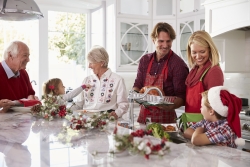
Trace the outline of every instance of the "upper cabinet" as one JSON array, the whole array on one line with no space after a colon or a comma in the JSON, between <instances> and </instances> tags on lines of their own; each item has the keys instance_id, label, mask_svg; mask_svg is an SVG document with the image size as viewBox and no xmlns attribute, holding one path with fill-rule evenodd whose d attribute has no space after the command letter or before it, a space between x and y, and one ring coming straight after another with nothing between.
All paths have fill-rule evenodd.
<instances>
[{"instance_id":1,"label":"upper cabinet","mask_svg":"<svg viewBox=\"0 0 250 167\"><path fill-rule=\"evenodd\" d=\"M186 61L186 46L188 38L194 31L204 29L205 22L204 19L204 11L201 5L202 0L188 0L188 4L184 4L187 0L106 0L106 47L110 55L114 55L114 58L110 64L115 67L115 71L137 71L139 61L142 56L148 53L155 51L155 48L150 36L153 27L159 22L168 22L176 31L176 38L173 42L172 46L172 50ZM188 8L182 8L182 12L178 12L182 7L178 6L181 5ZM115 28L111 27L115 25Z\"/></svg>"},{"instance_id":2,"label":"upper cabinet","mask_svg":"<svg viewBox=\"0 0 250 167\"><path fill-rule=\"evenodd\" d=\"M203 4L205 0L177 0L177 15L178 17L183 16L188 16L195 15L199 14L204 13L204 8Z\"/></svg>"},{"instance_id":3,"label":"upper cabinet","mask_svg":"<svg viewBox=\"0 0 250 167\"><path fill-rule=\"evenodd\" d=\"M120 17L130 17L147 18L151 18L152 16L152 9L151 11L152 1L150 0L117 0L116 6L117 8L117 16Z\"/></svg>"},{"instance_id":4,"label":"upper cabinet","mask_svg":"<svg viewBox=\"0 0 250 167\"><path fill-rule=\"evenodd\" d=\"M153 0L153 18L156 19L175 19L176 17L176 0Z\"/></svg>"},{"instance_id":5,"label":"upper cabinet","mask_svg":"<svg viewBox=\"0 0 250 167\"><path fill-rule=\"evenodd\" d=\"M243 27L250 26L250 0L232 0L228 1L216 0L206 0L204 4L205 8L206 24L206 31L213 37L223 33Z\"/></svg>"},{"instance_id":6,"label":"upper cabinet","mask_svg":"<svg viewBox=\"0 0 250 167\"><path fill-rule=\"evenodd\" d=\"M205 28L208 33L212 36L215 43L220 53L221 57L221 66L224 72L233 73L241 73L245 72L249 73L250 69L249 52L249 42L246 42L249 38L247 29L248 31L250 24L250 0L230 0L226 1L218 0L206 0L204 4L205 8L205 14L206 24Z\"/></svg>"},{"instance_id":7,"label":"upper cabinet","mask_svg":"<svg viewBox=\"0 0 250 167\"><path fill-rule=\"evenodd\" d=\"M187 64L187 46L189 37L191 36L193 32L200 30L205 30L205 18L204 14L199 14L201 15L197 15L188 17L181 18L177 20L177 53Z\"/></svg>"},{"instance_id":8,"label":"upper cabinet","mask_svg":"<svg viewBox=\"0 0 250 167\"><path fill-rule=\"evenodd\" d=\"M151 25L150 21L146 20L136 19L129 19L119 18L117 21L117 31L119 32L117 35L117 43L116 48L118 48L117 51L117 70L120 71L136 71L137 69L140 58L144 55L147 54L150 49L149 40L149 29L151 29Z\"/></svg>"}]
</instances>

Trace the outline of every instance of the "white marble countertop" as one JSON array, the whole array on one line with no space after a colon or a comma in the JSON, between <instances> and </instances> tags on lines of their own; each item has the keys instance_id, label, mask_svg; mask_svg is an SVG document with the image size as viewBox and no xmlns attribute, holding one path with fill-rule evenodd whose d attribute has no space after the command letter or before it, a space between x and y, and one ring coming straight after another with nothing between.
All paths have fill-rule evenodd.
<instances>
[{"instance_id":1,"label":"white marble countertop","mask_svg":"<svg viewBox=\"0 0 250 167\"><path fill-rule=\"evenodd\" d=\"M162 158L156 155L152 155L149 160L145 159L143 155L131 155L126 151L112 155L108 154L108 152L113 146L113 141L111 136L108 132L112 131L113 126L109 126L106 132L102 132L98 130L86 131L81 131L76 136L76 132L72 130L65 131L64 129L67 121L63 119L58 119L54 121L50 122L35 118L29 114L11 113L0 114L0 167L64 167L73 166L82 167L89 166L136 167L144 166L157 167L161 166L178 167L240 167L249 166L250 162L250 154L240 150L222 146L208 146L198 147L188 143L178 144L170 143L170 151L166 152ZM121 127L118 128L118 133L121 134L129 133L129 130ZM99 154L92 156L97 150ZM136 124L138 129L139 124Z\"/></svg>"}]
</instances>

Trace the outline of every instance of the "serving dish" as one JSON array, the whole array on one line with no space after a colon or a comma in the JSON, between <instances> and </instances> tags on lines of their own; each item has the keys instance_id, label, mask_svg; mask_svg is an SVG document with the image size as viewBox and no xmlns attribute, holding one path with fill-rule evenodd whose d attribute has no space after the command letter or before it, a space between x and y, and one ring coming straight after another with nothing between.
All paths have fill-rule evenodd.
<instances>
[{"instance_id":1,"label":"serving dish","mask_svg":"<svg viewBox=\"0 0 250 167\"><path fill-rule=\"evenodd\" d=\"M96 115L100 114L101 111L99 110L91 110L84 109L80 110L77 110L72 113L77 114L82 114L90 117L94 115L94 114L98 114Z\"/></svg>"},{"instance_id":2,"label":"serving dish","mask_svg":"<svg viewBox=\"0 0 250 167\"><path fill-rule=\"evenodd\" d=\"M143 105L146 107L150 106L165 105L172 105L175 103L171 102L164 101L162 102L152 102L139 99L135 99L135 100L138 104Z\"/></svg>"},{"instance_id":3,"label":"serving dish","mask_svg":"<svg viewBox=\"0 0 250 167\"><path fill-rule=\"evenodd\" d=\"M162 124L165 127L165 131L169 133L177 133L178 132L178 128L176 123L172 123L172 124ZM171 128L168 128L170 126L170 127L174 127L174 130L171 129ZM169 129L169 130L168 130ZM170 129L171 129L171 130Z\"/></svg>"}]
</instances>

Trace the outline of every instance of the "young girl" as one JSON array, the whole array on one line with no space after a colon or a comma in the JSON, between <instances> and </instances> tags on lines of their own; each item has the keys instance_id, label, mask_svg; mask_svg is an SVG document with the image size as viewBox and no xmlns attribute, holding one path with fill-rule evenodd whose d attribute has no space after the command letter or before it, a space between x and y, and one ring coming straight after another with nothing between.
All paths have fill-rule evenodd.
<instances>
[{"instance_id":1,"label":"young girl","mask_svg":"<svg viewBox=\"0 0 250 167\"><path fill-rule=\"evenodd\" d=\"M190 139L192 144L200 146L205 145L214 144L236 148L238 144L239 145L244 145L245 141L241 137L241 131L239 115L241 108L241 99L240 99L234 95L229 93L225 87L221 86L217 86L209 89L209 91L202 92L201 111L202 116L203 115L204 119L191 126L191 127L184 131L184 137Z\"/></svg>"},{"instance_id":2,"label":"young girl","mask_svg":"<svg viewBox=\"0 0 250 167\"><path fill-rule=\"evenodd\" d=\"M61 79L57 78L53 78L44 83L43 88L43 95L46 96L50 94L50 95L57 96L61 95L60 96L62 97L58 99L56 103L60 104L61 105L65 104L67 101L75 97L79 94L84 90L86 91L92 86L88 85L83 85L75 89L69 93L65 94L65 87L62 82Z\"/></svg>"}]
</instances>

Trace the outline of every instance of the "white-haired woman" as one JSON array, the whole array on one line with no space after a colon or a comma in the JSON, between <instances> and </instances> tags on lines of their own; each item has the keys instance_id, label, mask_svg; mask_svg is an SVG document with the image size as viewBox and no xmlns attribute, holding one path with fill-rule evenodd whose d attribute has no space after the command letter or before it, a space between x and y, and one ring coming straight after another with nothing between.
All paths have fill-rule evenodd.
<instances>
[{"instance_id":1,"label":"white-haired woman","mask_svg":"<svg viewBox=\"0 0 250 167\"><path fill-rule=\"evenodd\" d=\"M83 80L83 84L88 84L92 87L87 91L83 91L80 95L80 101L76 102L74 109L83 109L88 111L95 110L102 111L106 111L110 112L110 116L114 116L117 119L127 112L129 106L127 96L127 91L125 86L124 79L120 76L112 72L108 67L109 60L109 56L107 52L103 47L99 46L92 47L87 56L87 59L89 63L89 68L91 68L94 74L87 77Z\"/></svg>"}]
</instances>

